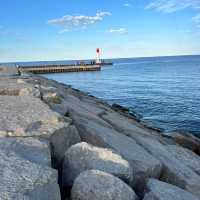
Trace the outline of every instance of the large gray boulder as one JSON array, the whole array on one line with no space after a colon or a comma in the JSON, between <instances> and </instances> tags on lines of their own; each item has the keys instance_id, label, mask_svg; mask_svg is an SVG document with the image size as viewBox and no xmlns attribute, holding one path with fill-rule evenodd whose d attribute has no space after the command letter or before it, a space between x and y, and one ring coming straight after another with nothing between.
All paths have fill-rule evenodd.
<instances>
[{"instance_id":1,"label":"large gray boulder","mask_svg":"<svg viewBox=\"0 0 200 200\"><path fill-rule=\"evenodd\" d=\"M74 200L135 200L138 198L137 197L134 191L126 184L118 178L113 176L113 175L100 171L96 170L90 170L82 173L78 176L73 185L71 195L72 195L71 199Z\"/></svg>"},{"instance_id":2,"label":"large gray boulder","mask_svg":"<svg viewBox=\"0 0 200 200\"><path fill-rule=\"evenodd\" d=\"M159 178L162 170L162 165L160 161L150 154L141 146L137 144L135 140L120 133L111 128L100 123L93 118L86 118L79 115L75 110L71 110L70 114L73 119L76 126L78 130L82 140L87 142L96 146L104 147L113 149L130 163L133 171L133 183L131 184L135 190L138 194L143 195L144 187L148 179L152 177Z\"/></svg>"},{"instance_id":3,"label":"large gray boulder","mask_svg":"<svg viewBox=\"0 0 200 200\"><path fill-rule=\"evenodd\" d=\"M25 138L17 137L1 137L0 140L0 150L6 154L16 154L16 156L29 161L40 165L47 166L51 167L51 158L49 146L49 142L46 140L35 138L29 137Z\"/></svg>"},{"instance_id":4,"label":"large gray boulder","mask_svg":"<svg viewBox=\"0 0 200 200\"><path fill-rule=\"evenodd\" d=\"M81 172L92 169L96 169L102 171L112 174L122 179L128 183L131 183L133 176L133 172L131 167L127 161L125 160L119 155L112 150L110 149L96 147L84 142L71 146L68 150L65 155L65 157L63 165L63 172L62 181L63 185L70 186L72 185L75 179Z\"/></svg>"},{"instance_id":5,"label":"large gray boulder","mask_svg":"<svg viewBox=\"0 0 200 200\"><path fill-rule=\"evenodd\" d=\"M182 147L178 145L167 145L166 147L169 152L178 160L182 163L190 168L198 174L200 175L200 157L196 154L190 150Z\"/></svg>"},{"instance_id":6,"label":"large gray boulder","mask_svg":"<svg viewBox=\"0 0 200 200\"><path fill-rule=\"evenodd\" d=\"M151 134L154 132L151 130L147 129L140 123L135 120L132 119L119 114L120 113L115 112L111 111L113 112L108 111L110 112L105 112L102 116L103 119L110 124L117 130L121 132L123 132L127 134L137 133L138 134Z\"/></svg>"},{"instance_id":7,"label":"large gray boulder","mask_svg":"<svg viewBox=\"0 0 200 200\"><path fill-rule=\"evenodd\" d=\"M168 184L164 182L159 181L154 179L150 179L147 184L147 193L144 198L144 200L196 200L200 199L190 193L173 185Z\"/></svg>"},{"instance_id":8,"label":"large gray boulder","mask_svg":"<svg viewBox=\"0 0 200 200\"><path fill-rule=\"evenodd\" d=\"M77 143L81 142L81 140L78 132L75 126L71 125L68 127L57 131L51 136L50 140L52 156L52 163L53 167L57 169L62 167L62 163L64 156L65 152L67 151L69 147Z\"/></svg>"},{"instance_id":9,"label":"large gray boulder","mask_svg":"<svg viewBox=\"0 0 200 200\"><path fill-rule=\"evenodd\" d=\"M162 176L159 178L163 181L177 186L192 193L200 198L200 177L190 166L189 168L189 164L186 164L186 161L182 161L175 156L174 156L172 152L168 150L166 145L164 145L158 141L150 137L139 135L134 137L137 142L137 143L144 147L150 153L162 162L163 166ZM191 162L191 158L190 156L190 161L188 162Z\"/></svg>"},{"instance_id":10,"label":"large gray boulder","mask_svg":"<svg viewBox=\"0 0 200 200\"><path fill-rule=\"evenodd\" d=\"M22 79L18 77L0 77L0 95L15 96L23 96L28 95L41 98L40 97L40 91L32 85L27 83Z\"/></svg>"},{"instance_id":11,"label":"large gray boulder","mask_svg":"<svg viewBox=\"0 0 200 200\"><path fill-rule=\"evenodd\" d=\"M190 133L180 133L176 132L178 133L172 133L171 135L174 141L178 144L184 147L185 148L187 148L191 150L199 155L200 155L200 139Z\"/></svg>"},{"instance_id":12,"label":"large gray boulder","mask_svg":"<svg viewBox=\"0 0 200 200\"><path fill-rule=\"evenodd\" d=\"M60 192L59 187L57 183L57 171L49 167L49 160L48 162L49 155L46 155L45 150L45 145L41 144L37 139L29 138L24 138L19 139L11 138L0 138L0 178L1 176L0 185L0 199L5 200L16 200L27 199L34 200L39 199L50 200L60 200ZM41 161L43 157L44 161Z\"/></svg>"},{"instance_id":13,"label":"large gray boulder","mask_svg":"<svg viewBox=\"0 0 200 200\"><path fill-rule=\"evenodd\" d=\"M20 137L35 136L40 137L49 138L54 132L69 126L69 123L63 121L60 115L54 112L44 103L40 99L29 96L0 96L0 108L1 112L0 119L0 136L7 136L11 137L12 136L16 137L16 136Z\"/></svg>"}]
</instances>

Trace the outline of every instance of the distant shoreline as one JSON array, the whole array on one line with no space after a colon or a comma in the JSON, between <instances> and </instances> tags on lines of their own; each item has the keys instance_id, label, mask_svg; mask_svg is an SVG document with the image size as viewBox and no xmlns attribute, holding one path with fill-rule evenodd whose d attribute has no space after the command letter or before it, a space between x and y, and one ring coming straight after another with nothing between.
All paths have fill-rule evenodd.
<instances>
[{"instance_id":1,"label":"distant shoreline","mask_svg":"<svg viewBox=\"0 0 200 200\"><path fill-rule=\"evenodd\" d=\"M31 63L40 62L38 63L45 62L72 62L81 61L79 60L84 61L89 61L94 60L94 58L91 58L87 59L67 59L59 60L61 59L49 60L34 60L22 61L24 60L18 61L9 61L11 62L0 61L0 65L10 64L25 63L23 64L27 63ZM177 55L161 56L152 56L142 57L144 56L138 57L127 57L111 58L104 58L102 59L107 60L110 61L108 60L123 59L137 59L154 58L159 58L176 57L199 57L200 55L200 54L191 55L187 55L188 54L184 55Z\"/></svg>"}]
</instances>

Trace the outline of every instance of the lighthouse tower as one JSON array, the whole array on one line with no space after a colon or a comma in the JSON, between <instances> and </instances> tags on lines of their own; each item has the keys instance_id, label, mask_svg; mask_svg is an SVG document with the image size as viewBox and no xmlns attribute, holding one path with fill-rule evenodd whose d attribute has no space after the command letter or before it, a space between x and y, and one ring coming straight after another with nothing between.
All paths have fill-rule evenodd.
<instances>
[{"instance_id":1,"label":"lighthouse tower","mask_svg":"<svg viewBox=\"0 0 200 200\"><path fill-rule=\"evenodd\" d=\"M100 49L98 47L96 50L96 64L101 64L100 53Z\"/></svg>"}]
</instances>

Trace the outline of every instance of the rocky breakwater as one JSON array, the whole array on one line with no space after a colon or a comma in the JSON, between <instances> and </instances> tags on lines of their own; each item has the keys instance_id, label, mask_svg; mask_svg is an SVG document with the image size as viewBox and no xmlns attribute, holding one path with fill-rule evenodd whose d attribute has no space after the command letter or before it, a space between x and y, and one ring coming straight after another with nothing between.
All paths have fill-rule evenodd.
<instances>
[{"instance_id":1,"label":"rocky breakwater","mask_svg":"<svg viewBox=\"0 0 200 200\"><path fill-rule=\"evenodd\" d=\"M182 137L178 133L172 137L167 137L155 129L149 128L123 110L114 108L101 100L65 85L42 77L29 74L18 74L16 69L10 70L2 68L0 72L0 173L0 199L8 199L57 200L61 199L82 200L133 200L137 199L154 200L195 200L200 199L200 159L198 154L200 141L194 137L190 138L186 136ZM195 148L190 147L195 143Z\"/></svg>"}]
</instances>

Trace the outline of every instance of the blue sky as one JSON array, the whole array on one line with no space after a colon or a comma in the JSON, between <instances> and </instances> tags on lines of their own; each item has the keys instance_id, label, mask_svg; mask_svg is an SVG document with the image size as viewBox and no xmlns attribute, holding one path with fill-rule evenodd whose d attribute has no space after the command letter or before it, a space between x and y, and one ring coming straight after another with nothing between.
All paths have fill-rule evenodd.
<instances>
[{"instance_id":1,"label":"blue sky","mask_svg":"<svg viewBox=\"0 0 200 200\"><path fill-rule=\"evenodd\" d=\"M200 0L0 0L0 62L19 61L46 60L81 59L95 58L95 49L98 47L102 49L102 55L104 58L125 57L139 57L154 56L175 55L200 54Z\"/></svg>"}]
</instances>

